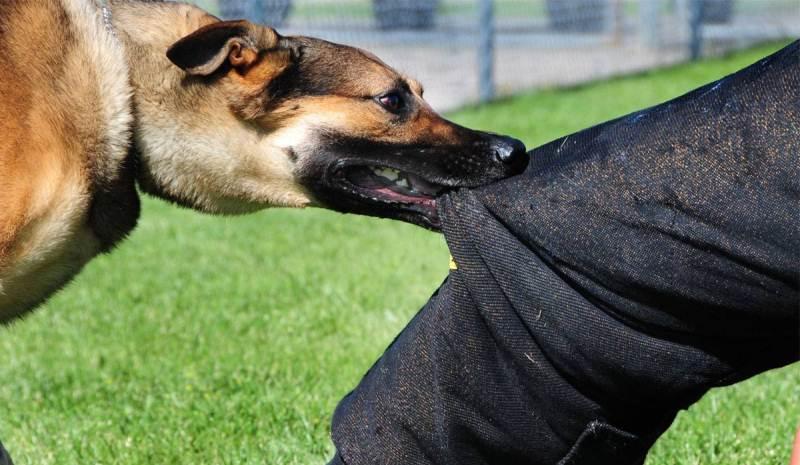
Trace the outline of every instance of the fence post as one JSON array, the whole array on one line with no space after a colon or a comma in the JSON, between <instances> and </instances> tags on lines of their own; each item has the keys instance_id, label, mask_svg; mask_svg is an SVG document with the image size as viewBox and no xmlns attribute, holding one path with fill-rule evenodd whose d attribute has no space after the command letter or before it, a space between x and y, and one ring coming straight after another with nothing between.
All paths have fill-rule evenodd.
<instances>
[{"instance_id":1,"label":"fence post","mask_svg":"<svg viewBox=\"0 0 800 465\"><path fill-rule=\"evenodd\" d=\"M690 57L693 62L699 59L702 53L702 25L704 14L705 0L690 0L690 44Z\"/></svg>"},{"instance_id":2,"label":"fence post","mask_svg":"<svg viewBox=\"0 0 800 465\"><path fill-rule=\"evenodd\" d=\"M661 46L661 21L660 14L661 2L658 0L641 0L640 7L640 36L644 44L649 47L654 48Z\"/></svg>"},{"instance_id":3,"label":"fence post","mask_svg":"<svg viewBox=\"0 0 800 465\"><path fill-rule=\"evenodd\" d=\"M479 94L480 102L484 103L493 99L495 95L494 74L494 38L495 34L494 15L494 0L479 0L479 45L478 49L479 83Z\"/></svg>"}]
</instances>

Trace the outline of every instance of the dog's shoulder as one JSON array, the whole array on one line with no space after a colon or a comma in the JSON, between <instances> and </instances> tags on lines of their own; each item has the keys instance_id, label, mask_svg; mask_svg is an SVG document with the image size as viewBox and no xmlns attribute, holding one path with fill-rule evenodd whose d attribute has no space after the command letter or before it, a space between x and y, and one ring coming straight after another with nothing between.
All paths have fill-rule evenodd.
<instances>
[{"instance_id":1,"label":"dog's shoulder","mask_svg":"<svg viewBox=\"0 0 800 465\"><path fill-rule=\"evenodd\" d=\"M2 300L36 303L39 293L49 293L61 286L92 257L123 236L136 220L138 210L133 173L125 162L129 156L132 121L131 94L124 51L94 0L0 0L0 103L0 180L0 272L0 321L4 312ZM117 211L116 223L104 222L110 216L96 213L100 207ZM13 296L12 282L24 282L27 296Z\"/></svg>"},{"instance_id":2,"label":"dog's shoulder","mask_svg":"<svg viewBox=\"0 0 800 465\"><path fill-rule=\"evenodd\" d=\"M0 163L10 164L13 159L25 158L33 172L23 173L27 181L48 166L80 167L90 189L118 182L125 173L123 165L129 151L133 118L131 106L132 99L124 50L105 20L102 12L93 0L0 0L0 7L4 13L0 17L0 88L3 92L0 102L2 114L11 116L1 120L3 138L0 142Z\"/></svg>"}]
</instances>

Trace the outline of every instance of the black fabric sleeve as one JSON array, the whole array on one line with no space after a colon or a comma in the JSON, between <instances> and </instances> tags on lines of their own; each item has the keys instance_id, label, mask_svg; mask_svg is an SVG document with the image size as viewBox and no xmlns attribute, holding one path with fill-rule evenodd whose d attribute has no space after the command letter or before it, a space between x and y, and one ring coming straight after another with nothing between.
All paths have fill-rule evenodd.
<instances>
[{"instance_id":1,"label":"black fabric sleeve","mask_svg":"<svg viewBox=\"0 0 800 465\"><path fill-rule=\"evenodd\" d=\"M565 137L533 151L530 167L523 175L480 189L453 193L439 201L444 233L458 267L358 385L339 405L333 419L333 438L338 450L337 464L490 465L639 464L676 414L713 387L729 384L800 359L800 43L796 43L744 70L662 105Z\"/></svg>"},{"instance_id":2,"label":"black fabric sleeve","mask_svg":"<svg viewBox=\"0 0 800 465\"><path fill-rule=\"evenodd\" d=\"M8 454L1 443L0 444L0 465L13 465L10 458Z\"/></svg>"}]
</instances>

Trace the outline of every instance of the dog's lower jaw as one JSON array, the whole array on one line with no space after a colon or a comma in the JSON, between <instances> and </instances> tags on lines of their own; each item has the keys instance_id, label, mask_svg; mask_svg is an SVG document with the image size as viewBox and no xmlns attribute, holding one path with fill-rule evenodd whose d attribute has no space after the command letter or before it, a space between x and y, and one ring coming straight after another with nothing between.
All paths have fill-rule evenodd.
<instances>
[{"instance_id":1,"label":"dog's lower jaw","mask_svg":"<svg viewBox=\"0 0 800 465\"><path fill-rule=\"evenodd\" d=\"M316 198L328 199L324 201L315 201L313 205L343 213L348 213L403 221L437 232L441 229L441 223L438 214L437 198L426 198L424 202L410 203L389 202L372 197L367 194L358 193L354 188L347 189L337 188L329 194L324 194L329 188L318 188L314 191Z\"/></svg>"}]
</instances>

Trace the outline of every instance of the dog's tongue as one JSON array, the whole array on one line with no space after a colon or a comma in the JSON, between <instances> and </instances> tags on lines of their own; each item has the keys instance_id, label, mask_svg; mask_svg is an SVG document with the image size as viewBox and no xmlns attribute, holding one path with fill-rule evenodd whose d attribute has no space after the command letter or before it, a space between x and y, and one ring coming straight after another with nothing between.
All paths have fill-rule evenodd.
<instances>
[{"instance_id":1,"label":"dog's tongue","mask_svg":"<svg viewBox=\"0 0 800 465\"><path fill-rule=\"evenodd\" d=\"M432 184L420 177L409 173L393 170L385 171L364 167L356 167L346 172L347 179L356 186L373 191L381 195L388 200L407 203L422 203L426 200L432 200L443 188ZM390 176L396 179L390 179L386 176Z\"/></svg>"},{"instance_id":2,"label":"dog's tongue","mask_svg":"<svg viewBox=\"0 0 800 465\"><path fill-rule=\"evenodd\" d=\"M435 209L436 201L434 198L425 196L409 195L399 191L395 188L383 188L375 189L375 192L381 194L386 198L396 202L409 203L425 205Z\"/></svg>"}]
</instances>

